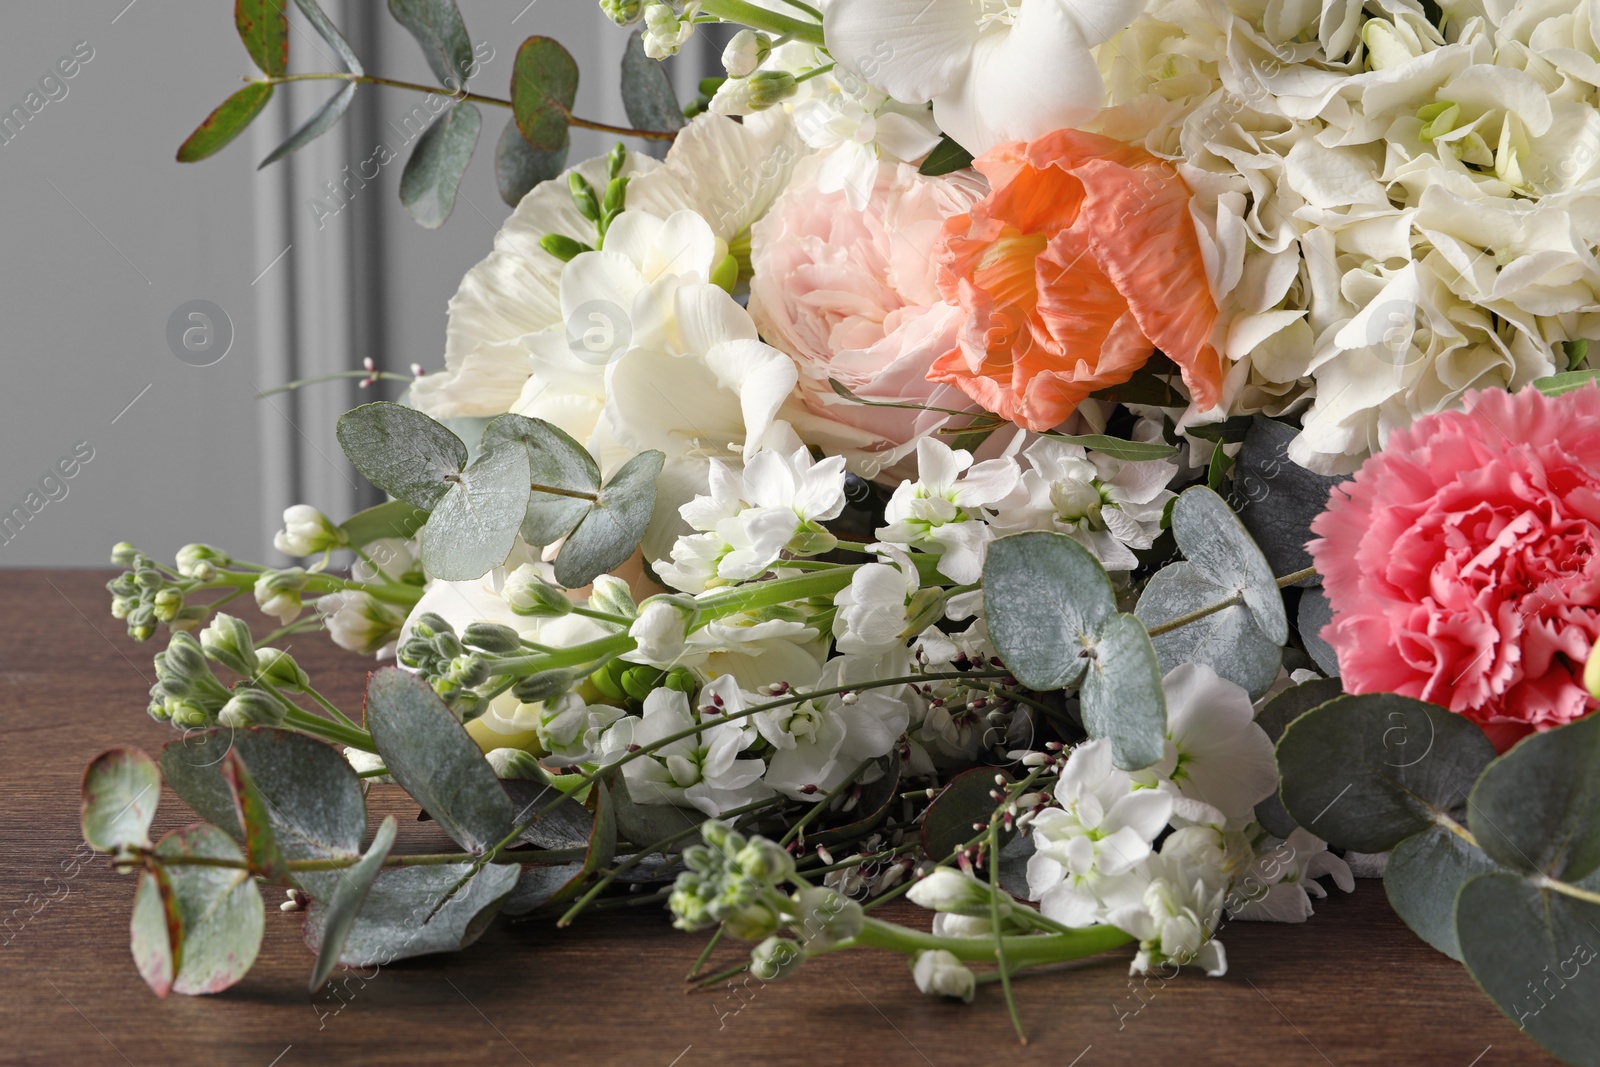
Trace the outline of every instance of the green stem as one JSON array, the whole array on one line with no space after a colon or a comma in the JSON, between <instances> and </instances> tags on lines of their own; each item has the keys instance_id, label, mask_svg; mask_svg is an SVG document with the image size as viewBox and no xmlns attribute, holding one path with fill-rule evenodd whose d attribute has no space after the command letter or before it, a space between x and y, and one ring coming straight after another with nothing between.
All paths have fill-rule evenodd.
<instances>
[{"instance_id":1,"label":"green stem","mask_svg":"<svg viewBox=\"0 0 1600 1067\"><path fill-rule=\"evenodd\" d=\"M338 744L372 753L378 752L368 732L357 729L352 729L341 724L322 718L286 701L288 705L283 723L287 727Z\"/></svg>"},{"instance_id":2,"label":"green stem","mask_svg":"<svg viewBox=\"0 0 1600 1067\"><path fill-rule=\"evenodd\" d=\"M1009 936L998 939L999 946L1013 967L1070 961L1098 954L1131 942L1134 938L1114 926L1097 925L1060 933ZM861 935L840 945L878 948L909 955L930 950L947 950L965 962L994 962L997 943L983 938L940 937L869 917L865 919Z\"/></svg>"},{"instance_id":3,"label":"green stem","mask_svg":"<svg viewBox=\"0 0 1600 1067\"><path fill-rule=\"evenodd\" d=\"M261 391L256 394L257 399L263 399L277 394L291 391L309 385L350 378L368 378L378 380L385 380L411 382L415 380L413 376L389 372L358 370L352 370L296 380L269 390Z\"/></svg>"},{"instance_id":4,"label":"green stem","mask_svg":"<svg viewBox=\"0 0 1600 1067\"><path fill-rule=\"evenodd\" d=\"M1000 852L998 833L998 820L991 817L988 828L991 926L993 933L994 956L1000 973L1003 990L1009 1013L1020 1042L1024 1045L1028 1043L1011 986L1010 964L1006 948L1007 937L1002 936L1003 928L1000 911L1000 888L999 884Z\"/></svg>"},{"instance_id":5,"label":"green stem","mask_svg":"<svg viewBox=\"0 0 1600 1067\"><path fill-rule=\"evenodd\" d=\"M825 42L822 25L817 23L769 11L743 0L704 0L700 8L704 13L725 21L744 25L774 34L787 35L797 40L819 47L825 47Z\"/></svg>"},{"instance_id":6,"label":"green stem","mask_svg":"<svg viewBox=\"0 0 1600 1067\"><path fill-rule=\"evenodd\" d=\"M717 929L707 943L696 960L694 965L686 976L684 981L689 982L695 981L708 960L711 954L725 935L726 927L720 924Z\"/></svg>"},{"instance_id":7,"label":"green stem","mask_svg":"<svg viewBox=\"0 0 1600 1067\"><path fill-rule=\"evenodd\" d=\"M780 846L785 846L802 835L805 827L817 818L833 800L852 785L874 761L870 759L861 762L849 776L836 788L829 792L818 801L790 828L779 842Z\"/></svg>"},{"instance_id":8,"label":"green stem","mask_svg":"<svg viewBox=\"0 0 1600 1067\"><path fill-rule=\"evenodd\" d=\"M586 847L573 849L530 851L494 857L490 862L506 865L527 863L544 864L567 863L581 861L587 853ZM383 863L383 867L442 866L471 862L481 857L471 853L447 853L388 856ZM151 854L150 859L168 867L188 866L246 870L250 869L248 862L224 857L189 856L167 856ZM288 861L286 865L291 872L313 872L341 870L354 866L362 857Z\"/></svg>"},{"instance_id":9,"label":"green stem","mask_svg":"<svg viewBox=\"0 0 1600 1067\"><path fill-rule=\"evenodd\" d=\"M506 108L513 108L512 100L463 91L452 93L439 86L433 86L368 75L357 75L341 72L321 72L267 77L258 80L267 84L276 84L297 81L338 80L359 84L372 84L442 96L459 101L468 101ZM581 119L569 113L566 119L569 125L627 136L653 140L675 140L676 132L644 130ZM785 16L771 16L775 19L785 19Z\"/></svg>"},{"instance_id":10,"label":"green stem","mask_svg":"<svg viewBox=\"0 0 1600 1067\"><path fill-rule=\"evenodd\" d=\"M307 686L303 691L313 699L316 703L327 711L340 723L354 730L363 729L317 691Z\"/></svg>"},{"instance_id":11,"label":"green stem","mask_svg":"<svg viewBox=\"0 0 1600 1067\"><path fill-rule=\"evenodd\" d=\"M830 597L847 587L859 565L842 565L830 570L759 582L711 594L698 599L702 625L719 618L761 608L823 596Z\"/></svg>"}]
</instances>

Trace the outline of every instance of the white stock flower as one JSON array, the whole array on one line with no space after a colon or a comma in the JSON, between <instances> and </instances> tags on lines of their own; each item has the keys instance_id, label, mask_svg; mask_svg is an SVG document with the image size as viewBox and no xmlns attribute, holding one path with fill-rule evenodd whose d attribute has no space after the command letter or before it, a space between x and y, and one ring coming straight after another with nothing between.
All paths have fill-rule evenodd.
<instances>
[{"instance_id":1,"label":"white stock flower","mask_svg":"<svg viewBox=\"0 0 1600 1067\"><path fill-rule=\"evenodd\" d=\"M823 23L829 50L839 65L902 103L918 105L931 101L938 126L974 155L1007 141L1029 141L1060 128L1080 125L1100 110L1105 89L1090 50L1120 33L1144 9L1146 0L833 0Z\"/></svg>"},{"instance_id":2,"label":"white stock flower","mask_svg":"<svg viewBox=\"0 0 1600 1067\"><path fill-rule=\"evenodd\" d=\"M659 687L646 698L642 717L621 717L605 734L601 743L601 763L611 761L637 746L644 747L703 722L707 726L701 733L670 743L622 767L633 801L643 804L689 804L711 817L773 794L760 780L766 766L760 758L740 756L759 739L754 728L745 722L718 722L715 708L706 708L696 717L684 692Z\"/></svg>"},{"instance_id":3,"label":"white stock flower","mask_svg":"<svg viewBox=\"0 0 1600 1067\"><path fill-rule=\"evenodd\" d=\"M1152 855L1123 881L1127 884L1137 883L1138 901L1114 907L1105 920L1139 940L1139 950L1130 967L1130 974L1147 973L1161 965L1200 966L1208 976L1217 977L1226 972L1226 956L1222 944L1211 937L1222 917L1224 892L1181 848L1164 845L1161 853Z\"/></svg>"},{"instance_id":4,"label":"white stock flower","mask_svg":"<svg viewBox=\"0 0 1600 1067\"><path fill-rule=\"evenodd\" d=\"M880 655L904 646L908 631L914 631L913 609L922 584L916 566L903 552L891 546L879 546L894 561L890 563L874 562L861 565L853 574L850 586L836 594L834 601L837 610L834 620L833 631L839 651L847 654Z\"/></svg>"},{"instance_id":5,"label":"white stock flower","mask_svg":"<svg viewBox=\"0 0 1600 1067\"><path fill-rule=\"evenodd\" d=\"M972 454L964 450L956 450L929 436L917 442L918 479L903 481L896 489L884 512L889 525L876 531L882 541L939 553L938 571L957 584L973 584L980 579L988 543L995 537L981 509L995 506L1014 491L1021 473L1016 461L1008 457L974 463Z\"/></svg>"},{"instance_id":6,"label":"white stock flower","mask_svg":"<svg viewBox=\"0 0 1600 1067\"><path fill-rule=\"evenodd\" d=\"M694 612L684 605L666 597L656 597L646 601L641 607L637 618L630 627L628 635L635 640L637 647L626 658L667 669L677 665L684 656L689 627L694 617Z\"/></svg>"},{"instance_id":7,"label":"white stock flower","mask_svg":"<svg viewBox=\"0 0 1600 1067\"><path fill-rule=\"evenodd\" d=\"M348 541L348 536L320 511L310 505L301 504L290 507L283 512L285 528L274 535L273 542L275 548L287 556L298 557L310 556L340 547Z\"/></svg>"},{"instance_id":8,"label":"white stock flower","mask_svg":"<svg viewBox=\"0 0 1600 1067\"><path fill-rule=\"evenodd\" d=\"M1113 766L1110 742L1104 739L1084 743L1073 750L1054 790L1057 806L1040 811L1032 823L1037 850L1028 865L1029 896L1040 901L1043 914L1071 926L1090 925L1103 917L1105 907L1098 890L1149 858L1153 840L1166 828L1173 809L1172 797L1158 790L1139 788L1131 776Z\"/></svg>"},{"instance_id":9,"label":"white stock flower","mask_svg":"<svg viewBox=\"0 0 1600 1067\"><path fill-rule=\"evenodd\" d=\"M626 713L623 709L604 704L587 704L577 693L567 693L537 705L526 705L536 716L532 727L546 756L544 761L555 766L570 766L591 761L600 748L600 740L606 730Z\"/></svg>"},{"instance_id":10,"label":"white stock flower","mask_svg":"<svg viewBox=\"0 0 1600 1067\"><path fill-rule=\"evenodd\" d=\"M1248 693L1236 684L1218 676L1209 666L1187 662L1166 673L1163 683L1167 702L1168 731L1165 753L1159 762L1133 775L1138 782L1176 792L1174 815L1193 822L1215 822L1219 815L1234 826L1249 822L1256 804L1277 790L1278 776L1274 747L1268 735L1254 722L1254 710Z\"/></svg>"},{"instance_id":11,"label":"white stock flower","mask_svg":"<svg viewBox=\"0 0 1600 1067\"><path fill-rule=\"evenodd\" d=\"M931 996L943 996L957 998L969 1003L974 999L976 987L976 975L951 952L941 949L917 952L912 965L913 976L919 991Z\"/></svg>"},{"instance_id":12,"label":"white stock flower","mask_svg":"<svg viewBox=\"0 0 1600 1067\"><path fill-rule=\"evenodd\" d=\"M1122 461L1061 441L1041 437L1023 453L1029 468L1022 472L1017 491L995 506L994 527L1005 532L1042 529L1065 533L1091 551L1108 570L1131 570L1139 565L1133 549L1149 549L1160 532L1160 520L1166 503L1176 495L1166 488L1178 471L1171 460Z\"/></svg>"},{"instance_id":13,"label":"white stock flower","mask_svg":"<svg viewBox=\"0 0 1600 1067\"><path fill-rule=\"evenodd\" d=\"M1285 841L1270 839L1263 842L1253 863L1235 882L1229 901L1230 917L1246 920L1302 923L1313 914L1312 897L1324 898L1327 891L1314 879L1331 874L1336 885L1346 893L1354 890L1354 881L1348 863L1327 850L1326 843L1304 828L1297 828Z\"/></svg>"},{"instance_id":14,"label":"white stock flower","mask_svg":"<svg viewBox=\"0 0 1600 1067\"><path fill-rule=\"evenodd\" d=\"M681 13L675 10L673 4L666 2L650 2L644 9L643 47L646 55L653 60L661 60L674 56L693 34L694 24L700 5L698 0L687 0Z\"/></svg>"}]
</instances>

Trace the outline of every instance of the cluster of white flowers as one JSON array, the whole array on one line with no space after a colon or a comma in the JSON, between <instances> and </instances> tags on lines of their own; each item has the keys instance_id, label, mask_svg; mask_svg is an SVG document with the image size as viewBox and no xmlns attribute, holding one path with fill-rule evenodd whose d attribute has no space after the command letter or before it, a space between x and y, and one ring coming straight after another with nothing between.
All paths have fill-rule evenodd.
<instances>
[{"instance_id":1,"label":"cluster of white flowers","mask_svg":"<svg viewBox=\"0 0 1600 1067\"><path fill-rule=\"evenodd\" d=\"M1441 30L1410 0L1368 6L1335 0L1289 6L1162 0L1098 54L1111 105L1092 126L1173 160L1196 196L1192 206L1227 327L1224 354L1234 362L1225 400L1231 412L1298 413L1305 429L1289 448L1293 460L1325 473L1345 473L1419 415L1450 408L1468 388L1517 388L1568 367L1567 343L1596 335L1600 303L1600 55L1591 0L1565 4L1520 0L1488 5L1447 3Z\"/></svg>"},{"instance_id":2,"label":"cluster of white flowers","mask_svg":"<svg viewBox=\"0 0 1600 1067\"><path fill-rule=\"evenodd\" d=\"M1165 676L1169 726L1166 758L1149 768L1132 774L1115 768L1107 740L1088 741L1071 752L1054 789L1054 802L1030 820L1036 850L1028 865L1029 891L1047 917L1073 927L1109 922L1140 939L1140 950L1132 969L1144 972L1164 963L1197 964L1208 974L1220 974L1227 966L1221 945L1211 938L1224 917L1300 922L1310 915L1309 896L1324 894L1313 878L1330 873L1346 891L1352 887L1348 867L1307 831L1299 831L1286 842L1269 837L1254 821L1254 807L1277 787L1273 745L1254 719L1254 710L1245 691L1198 664L1184 664Z\"/></svg>"}]
</instances>

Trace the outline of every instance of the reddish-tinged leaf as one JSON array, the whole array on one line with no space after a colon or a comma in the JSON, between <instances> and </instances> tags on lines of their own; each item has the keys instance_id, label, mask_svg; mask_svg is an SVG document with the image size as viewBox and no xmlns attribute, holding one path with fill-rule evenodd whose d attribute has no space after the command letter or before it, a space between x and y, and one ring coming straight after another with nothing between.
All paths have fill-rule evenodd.
<instances>
[{"instance_id":1,"label":"reddish-tinged leaf","mask_svg":"<svg viewBox=\"0 0 1600 1067\"><path fill-rule=\"evenodd\" d=\"M141 871L130 926L130 945L137 969L144 980L159 997L165 997L172 989L174 978L181 964L182 930L181 916L172 886L165 870L159 867L151 867Z\"/></svg>"},{"instance_id":2,"label":"reddish-tinged leaf","mask_svg":"<svg viewBox=\"0 0 1600 1067\"><path fill-rule=\"evenodd\" d=\"M256 785L237 750L231 748L223 758L222 773L233 793L236 812L244 831L246 856L252 872L275 884L296 885L272 828L269 805Z\"/></svg>"},{"instance_id":3,"label":"reddish-tinged leaf","mask_svg":"<svg viewBox=\"0 0 1600 1067\"><path fill-rule=\"evenodd\" d=\"M87 843L102 851L113 853L126 848L148 845L147 833L159 801L161 780L159 770L154 760L138 748L125 746L106 751L95 758L85 769L81 789L81 817L83 834Z\"/></svg>"},{"instance_id":4,"label":"reddish-tinged leaf","mask_svg":"<svg viewBox=\"0 0 1600 1067\"><path fill-rule=\"evenodd\" d=\"M164 867L180 919L181 951L175 954L176 964L171 990L187 995L215 993L226 989L242 978L256 959L264 929L264 905L254 878L243 867L170 864ZM164 836L155 852L164 862L194 857L242 863L244 857L228 835L210 824L196 823Z\"/></svg>"},{"instance_id":5,"label":"reddish-tinged leaf","mask_svg":"<svg viewBox=\"0 0 1600 1067\"><path fill-rule=\"evenodd\" d=\"M233 94L217 108L197 127L180 147L176 155L179 162L190 163L205 159L219 151L237 137L261 111L273 95L273 85L263 82L252 82Z\"/></svg>"},{"instance_id":6,"label":"reddish-tinged leaf","mask_svg":"<svg viewBox=\"0 0 1600 1067\"><path fill-rule=\"evenodd\" d=\"M236 0L235 9L236 28L247 50L259 68L268 75L282 76L287 70L289 44L289 28L283 0Z\"/></svg>"},{"instance_id":7,"label":"reddish-tinged leaf","mask_svg":"<svg viewBox=\"0 0 1600 1067\"><path fill-rule=\"evenodd\" d=\"M554 39L534 35L523 42L515 59L511 83L511 95L515 120L525 139L535 148L546 151L559 151L568 145L569 135L568 123L578 87L579 69L571 54Z\"/></svg>"}]
</instances>

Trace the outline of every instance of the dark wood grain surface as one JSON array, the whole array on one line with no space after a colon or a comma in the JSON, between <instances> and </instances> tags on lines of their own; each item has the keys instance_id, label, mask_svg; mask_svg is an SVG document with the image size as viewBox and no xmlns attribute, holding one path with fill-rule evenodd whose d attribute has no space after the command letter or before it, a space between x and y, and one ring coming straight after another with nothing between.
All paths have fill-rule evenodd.
<instances>
[{"instance_id":1,"label":"dark wood grain surface","mask_svg":"<svg viewBox=\"0 0 1600 1067\"><path fill-rule=\"evenodd\" d=\"M83 763L108 746L132 742L154 752L174 734L144 714L154 646L133 644L108 613L103 571L0 571L0 916L12 918L0 941L0 1063L211 1064L282 1067L316 1064L627 1064L633 1067L757 1064L953 1065L980 1062L1092 1067L1109 1064L1344 1065L1436 1064L1469 1067L1553 1063L1492 1007L1461 967L1419 942L1394 916L1375 880L1325 902L1305 925L1234 923L1222 932L1231 968L1222 980L1184 974L1169 982L1129 982L1126 954L1018 982L1018 1000L1033 1043L1018 1047L997 991L987 986L970 1007L921 997L902 958L875 952L844 953L813 962L780 984L738 983L686 996L682 980L704 940L675 931L655 906L591 916L569 930L499 921L475 947L454 956L400 962L359 977L347 971L335 994L306 995L312 958L300 940L299 917L270 910L262 956L243 983L216 997L156 999L137 977L126 944L133 883L94 860L79 866L78 785ZM301 637L293 652L336 701L356 703L369 661L337 651L321 637ZM404 848L432 847L437 841L391 793L372 807L407 813ZM169 793L156 823L161 831L190 820ZM926 922L919 908L897 905L885 911L902 922ZM715 957L726 967L740 958L730 944Z\"/></svg>"}]
</instances>

